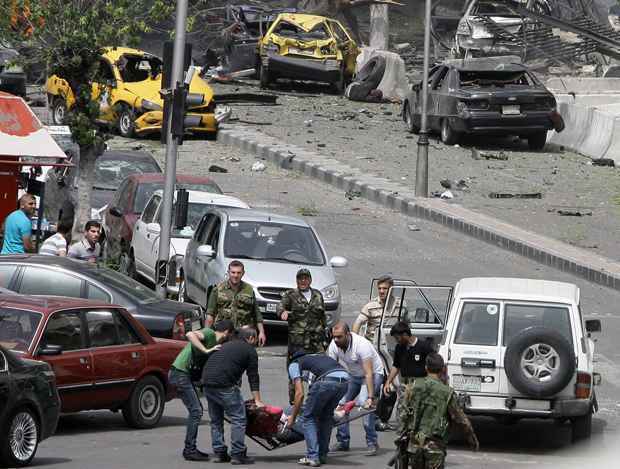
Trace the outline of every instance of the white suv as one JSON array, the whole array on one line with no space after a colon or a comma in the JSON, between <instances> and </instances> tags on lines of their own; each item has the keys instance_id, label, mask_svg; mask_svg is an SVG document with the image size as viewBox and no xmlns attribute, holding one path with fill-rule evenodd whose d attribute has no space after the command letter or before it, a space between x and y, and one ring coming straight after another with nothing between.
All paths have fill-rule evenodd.
<instances>
[{"instance_id":1,"label":"white suv","mask_svg":"<svg viewBox=\"0 0 620 469\"><path fill-rule=\"evenodd\" d=\"M467 414L493 416L505 422L526 418L553 418L560 422L571 421L574 441L590 437L592 417L598 406L593 386L600 383L600 375L593 370L594 342L589 335L602 329L599 319L584 321L580 308L580 292L576 285L561 282L513 278L466 278L458 282L454 288L433 286L396 285L390 294L399 299L398 306L390 311L384 311L378 343L383 355L394 353L389 330L397 320L406 318L415 335L433 341L446 361L450 385L456 390Z\"/></svg>"}]
</instances>

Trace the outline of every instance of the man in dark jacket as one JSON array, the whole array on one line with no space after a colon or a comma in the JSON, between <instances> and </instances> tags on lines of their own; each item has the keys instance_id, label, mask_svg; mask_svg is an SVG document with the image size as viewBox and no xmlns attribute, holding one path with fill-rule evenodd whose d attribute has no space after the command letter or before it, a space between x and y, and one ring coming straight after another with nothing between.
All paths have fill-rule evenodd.
<instances>
[{"instance_id":1,"label":"man in dark jacket","mask_svg":"<svg viewBox=\"0 0 620 469\"><path fill-rule=\"evenodd\" d=\"M222 345L220 349L211 355L204 368L203 376L204 392L207 400L211 424L211 433L212 445L216 458L215 462L230 462L234 465L252 464L253 460L247 456L245 442L246 417L245 406L240 388L242 375L246 373L249 385L257 407L263 407L260 391L260 384L258 370L258 358L255 348L258 340L256 328L244 327L238 330L237 340L233 340ZM229 418L231 426L231 451L229 456L224 437L224 415Z\"/></svg>"}]
</instances>

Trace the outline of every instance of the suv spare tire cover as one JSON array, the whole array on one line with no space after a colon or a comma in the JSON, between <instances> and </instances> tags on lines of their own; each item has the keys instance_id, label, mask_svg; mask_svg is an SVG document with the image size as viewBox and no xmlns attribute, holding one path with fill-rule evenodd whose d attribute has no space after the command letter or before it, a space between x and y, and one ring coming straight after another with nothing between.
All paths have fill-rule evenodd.
<instances>
[{"instance_id":1,"label":"suv spare tire cover","mask_svg":"<svg viewBox=\"0 0 620 469\"><path fill-rule=\"evenodd\" d=\"M557 393L567 386L572 378L576 367L574 351L569 341L558 332L547 327L533 326L523 330L514 337L508 345L505 353L504 362L505 371L509 381L517 390L526 395L539 398L550 397ZM532 360L534 356L534 350L539 350L543 355L550 352L554 358L551 362L553 370L551 372L543 371L541 380L534 378L537 363L533 361L529 367L522 360Z\"/></svg>"},{"instance_id":2,"label":"suv spare tire cover","mask_svg":"<svg viewBox=\"0 0 620 469\"><path fill-rule=\"evenodd\" d=\"M379 55L375 55L366 62L354 77L354 81L357 82L362 83L368 91L377 88L381 81L385 72L386 66L386 61L384 57Z\"/></svg>"}]
</instances>

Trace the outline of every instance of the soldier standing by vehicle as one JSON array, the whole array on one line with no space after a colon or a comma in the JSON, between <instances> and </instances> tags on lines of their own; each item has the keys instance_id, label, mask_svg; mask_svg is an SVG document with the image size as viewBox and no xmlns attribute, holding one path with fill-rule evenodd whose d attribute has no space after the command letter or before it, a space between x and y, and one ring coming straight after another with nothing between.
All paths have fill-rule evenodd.
<instances>
[{"instance_id":1,"label":"soldier standing by vehicle","mask_svg":"<svg viewBox=\"0 0 620 469\"><path fill-rule=\"evenodd\" d=\"M450 387L442 383L439 376L444 368L444 361L440 354L433 352L427 356L425 366L428 376L416 379L414 383L407 386L403 400L398 434L399 438L394 442L400 447L402 452L406 448L409 460L409 466L413 469L443 469L446 455L446 449L449 437L449 423L462 426L466 440L474 451L479 450L479 443L469 420L457 402L454 390Z\"/></svg>"},{"instance_id":2,"label":"soldier standing by vehicle","mask_svg":"<svg viewBox=\"0 0 620 469\"><path fill-rule=\"evenodd\" d=\"M207 308L207 326L224 319L230 319L234 324L236 329L245 326L250 326L258 330L258 346L264 346L266 342L266 336L264 328L262 315L258 309L253 287L242 280L244 273L244 264L237 260L232 260L228 267L228 279L217 285L210 293Z\"/></svg>"}]
</instances>

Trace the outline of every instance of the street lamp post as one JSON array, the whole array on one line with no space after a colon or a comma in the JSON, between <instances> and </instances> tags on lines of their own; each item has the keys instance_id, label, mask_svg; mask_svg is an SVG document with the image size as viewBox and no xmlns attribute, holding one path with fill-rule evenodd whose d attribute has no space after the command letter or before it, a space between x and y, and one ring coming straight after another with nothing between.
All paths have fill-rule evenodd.
<instances>
[{"instance_id":1,"label":"street lamp post","mask_svg":"<svg viewBox=\"0 0 620 469\"><path fill-rule=\"evenodd\" d=\"M429 144L428 135L428 84L430 44L431 0L425 0L424 41L424 50L423 73L422 83L419 91L422 95L421 122L418 143L416 169L415 194L418 197L428 197L428 148Z\"/></svg>"}]
</instances>

